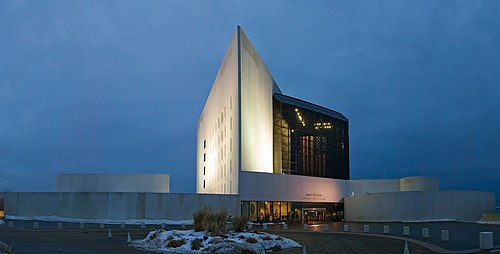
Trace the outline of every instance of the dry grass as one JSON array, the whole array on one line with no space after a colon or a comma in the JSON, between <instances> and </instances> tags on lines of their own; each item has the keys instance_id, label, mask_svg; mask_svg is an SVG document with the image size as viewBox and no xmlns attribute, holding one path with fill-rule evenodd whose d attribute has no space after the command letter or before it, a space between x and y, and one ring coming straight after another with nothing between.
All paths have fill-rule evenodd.
<instances>
[{"instance_id":1,"label":"dry grass","mask_svg":"<svg viewBox=\"0 0 500 254\"><path fill-rule=\"evenodd\" d=\"M249 220L247 216L236 216L234 219L234 230L237 232L241 232L245 230L247 226L247 224Z\"/></svg>"},{"instance_id":2,"label":"dry grass","mask_svg":"<svg viewBox=\"0 0 500 254\"><path fill-rule=\"evenodd\" d=\"M208 215L212 213L210 209L207 207L205 206L199 210L195 213L193 214L194 222L194 230L197 231L203 231L205 230L204 226L204 222L206 219Z\"/></svg>"},{"instance_id":3,"label":"dry grass","mask_svg":"<svg viewBox=\"0 0 500 254\"><path fill-rule=\"evenodd\" d=\"M167 245L167 247L176 248L177 248L185 244L186 243L184 239L175 239L170 241L169 241Z\"/></svg>"},{"instance_id":4,"label":"dry grass","mask_svg":"<svg viewBox=\"0 0 500 254\"><path fill-rule=\"evenodd\" d=\"M191 243L191 249L194 250L199 250L199 249L204 247L203 242L203 240L201 239L198 238L194 239Z\"/></svg>"},{"instance_id":5,"label":"dry grass","mask_svg":"<svg viewBox=\"0 0 500 254\"><path fill-rule=\"evenodd\" d=\"M210 240L209 243L210 244L214 245L222 242L222 240L218 238L214 238Z\"/></svg>"},{"instance_id":6,"label":"dry grass","mask_svg":"<svg viewBox=\"0 0 500 254\"><path fill-rule=\"evenodd\" d=\"M205 207L201 209L201 210L194 214L195 225L198 223L202 225L196 225L194 230L202 231L199 228L213 234L222 234L226 232L226 224L228 215L226 211L224 210L216 212L211 211L211 209Z\"/></svg>"},{"instance_id":7,"label":"dry grass","mask_svg":"<svg viewBox=\"0 0 500 254\"><path fill-rule=\"evenodd\" d=\"M265 241L273 240L272 239L272 237L268 235L266 235L261 238L261 239Z\"/></svg>"},{"instance_id":8,"label":"dry grass","mask_svg":"<svg viewBox=\"0 0 500 254\"><path fill-rule=\"evenodd\" d=\"M258 240L252 237L248 237L250 238L246 238L245 242L246 240L246 242L251 244L258 243Z\"/></svg>"}]
</instances>

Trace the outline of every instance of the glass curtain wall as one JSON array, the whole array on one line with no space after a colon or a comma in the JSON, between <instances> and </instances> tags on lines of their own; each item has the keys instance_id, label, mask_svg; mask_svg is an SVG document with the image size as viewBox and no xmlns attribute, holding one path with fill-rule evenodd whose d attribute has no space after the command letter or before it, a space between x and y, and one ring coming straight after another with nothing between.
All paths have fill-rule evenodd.
<instances>
[{"instance_id":1,"label":"glass curtain wall","mask_svg":"<svg viewBox=\"0 0 500 254\"><path fill-rule=\"evenodd\" d=\"M273 171L277 174L285 174L300 175L341 179L349 179L349 150L348 127L347 119L340 119L332 116L335 112L315 105L300 101L301 104L294 103L293 98L288 97L289 103L273 98L273 146L274 152ZM320 109L327 114L324 114L314 109ZM301 108L299 105L305 105Z\"/></svg>"},{"instance_id":2,"label":"glass curtain wall","mask_svg":"<svg viewBox=\"0 0 500 254\"><path fill-rule=\"evenodd\" d=\"M343 203L315 203L293 202L271 201L243 201L241 204L242 216L248 216L250 221L263 222L280 222L284 221L289 222L326 221L339 221L343 219Z\"/></svg>"}]
</instances>

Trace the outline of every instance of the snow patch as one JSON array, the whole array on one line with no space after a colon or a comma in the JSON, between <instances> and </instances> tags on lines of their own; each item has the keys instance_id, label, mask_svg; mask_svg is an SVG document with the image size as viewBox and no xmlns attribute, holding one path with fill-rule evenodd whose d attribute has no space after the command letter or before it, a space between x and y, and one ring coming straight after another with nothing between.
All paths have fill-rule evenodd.
<instances>
[{"instance_id":1,"label":"snow patch","mask_svg":"<svg viewBox=\"0 0 500 254\"><path fill-rule=\"evenodd\" d=\"M476 222L479 224L485 224L496 225L500 225L500 221L483 221L481 220Z\"/></svg>"},{"instance_id":2,"label":"snow patch","mask_svg":"<svg viewBox=\"0 0 500 254\"><path fill-rule=\"evenodd\" d=\"M34 220L37 221L58 222L81 223L110 224L120 224L122 223L135 225L139 225L143 223L147 225L159 225L163 224L168 225L183 225L181 224L189 225L193 225L193 219L185 220L179 220L157 219L153 220L149 219L126 219L120 220L98 219L84 219L63 217L54 215L48 216L10 216L8 215L4 217L9 220L25 220L30 221Z\"/></svg>"},{"instance_id":3,"label":"snow patch","mask_svg":"<svg viewBox=\"0 0 500 254\"><path fill-rule=\"evenodd\" d=\"M404 223L414 223L431 222L457 222L457 220L455 219L441 218L443 219L438 219L422 220L413 220L401 221Z\"/></svg>"},{"instance_id":4,"label":"snow patch","mask_svg":"<svg viewBox=\"0 0 500 254\"><path fill-rule=\"evenodd\" d=\"M172 230L168 231L158 230L150 232L146 238L141 240L132 241L131 246L144 250L168 253L203 253L207 252L226 253L238 252L235 250L252 250L258 253L270 250L281 250L296 247L301 247L301 245L293 240L276 235L263 232L231 232L220 235L207 235L204 231L184 230ZM201 243L199 249L192 249L193 241Z\"/></svg>"}]
</instances>

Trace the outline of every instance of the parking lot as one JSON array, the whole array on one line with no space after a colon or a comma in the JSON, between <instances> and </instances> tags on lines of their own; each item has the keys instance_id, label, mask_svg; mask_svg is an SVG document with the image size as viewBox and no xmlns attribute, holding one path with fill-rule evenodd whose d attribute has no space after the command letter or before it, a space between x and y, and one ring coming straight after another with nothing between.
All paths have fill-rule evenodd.
<instances>
[{"instance_id":1,"label":"parking lot","mask_svg":"<svg viewBox=\"0 0 500 254\"><path fill-rule=\"evenodd\" d=\"M290 224L286 231L281 224L268 225L266 230L260 225L254 225L255 230L265 230L293 239L307 246L308 253L402 253L405 238L409 243L412 253L446 253L446 251L469 253L479 252L479 231L490 231L494 233L496 247L500 249L500 225L487 225L471 223L449 222L407 223L350 223L339 222L335 223L328 223L328 232L324 232L324 224L310 224L307 232L301 224ZM126 240L129 231L133 239L143 239L149 231L160 228L162 225L97 224L63 223L40 221L21 221L15 220L9 229L9 221L0 226L0 240L12 246L16 253L131 253L146 253L128 246ZM449 230L449 241L441 242L441 230ZM422 238L422 228L429 228L429 238ZM165 229L182 229L181 225L173 226L165 226ZM301 253L299 249L282 251L286 253ZM402 234L405 226L409 227L408 235ZM389 233L384 234L385 225L389 226ZM349 225L349 232L344 232L344 225ZM366 225L368 225L369 232L365 233ZM113 237L108 238L109 229ZM186 228L192 228L188 224Z\"/></svg>"}]
</instances>

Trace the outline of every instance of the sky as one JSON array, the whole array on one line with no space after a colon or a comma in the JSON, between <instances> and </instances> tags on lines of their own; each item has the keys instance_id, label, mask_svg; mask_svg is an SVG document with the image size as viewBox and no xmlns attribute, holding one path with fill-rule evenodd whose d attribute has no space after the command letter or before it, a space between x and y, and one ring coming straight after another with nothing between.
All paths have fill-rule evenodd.
<instances>
[{"instance_id":1,"label":"sky","mask_svg":"<svg viewBox=\"0 0 500 254\"><path fill-rule=\"evenodd\" d=\"M171 192L195 192L196 146L196 124L223 58L237 25L241 25L270 71L283 93L339 111L349 118L351 175L352 179L398 178L408 176L426 176L438 178L442 189L484 190L500 194L500 17L500 1L223 1L0 1L0 191L55 191L55 175L62 173L171 173Z\"/></svg>"}]
</instances>

